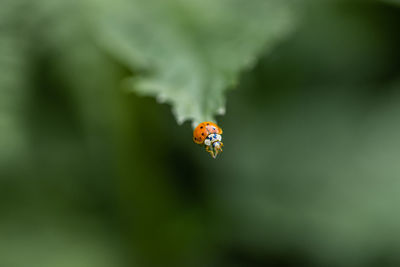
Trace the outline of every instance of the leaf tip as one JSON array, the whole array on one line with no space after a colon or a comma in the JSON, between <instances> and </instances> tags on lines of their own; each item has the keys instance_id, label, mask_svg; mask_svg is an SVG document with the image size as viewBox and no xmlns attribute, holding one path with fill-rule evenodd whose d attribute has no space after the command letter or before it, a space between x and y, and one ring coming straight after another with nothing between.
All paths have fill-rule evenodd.
<instances>
[{"instance_id":1,"label":"leaf tip","mask_svg":"<svg viewBox=\"0 0 400 267\"><path fill-rule=\"evenodd\" d=\"M156 96L156 101L159 103L165 103L167 99L167 98L164 94L160 94Z\"/></svg>"}]
</instances>

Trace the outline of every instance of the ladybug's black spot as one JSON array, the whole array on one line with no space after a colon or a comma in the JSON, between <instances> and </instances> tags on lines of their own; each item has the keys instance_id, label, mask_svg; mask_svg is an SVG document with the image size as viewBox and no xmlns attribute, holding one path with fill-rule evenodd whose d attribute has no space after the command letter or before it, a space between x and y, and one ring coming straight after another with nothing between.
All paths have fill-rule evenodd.
<instances>
[{"instance_id":1,"label":"ladybug's black spot","mask_svg":"<svg viewBox=\"0 0 400 267\"><path fill-rule=\"evenodd\" d=\"M209 123L206 124L209 125Z\"/></svg>"},{"instance_id":2,"label":"ladybug's black spot","mask_svg":"<svg viewBox=\"0 0 400 267\"><path fill-rule=\"evenodd\" d=\"M204 133L202 133L202 136L204 136Z\"/></svg>"},{"instance_id":3,"label":"ladybug's black spot","mask_svg":"<svg viewBox=\"0 0 400 267\"><path fill-rule=\"evenodd\" d=\"M203 129L203 126L201 126L200 129Z\"/></svg>"}]
</instances>

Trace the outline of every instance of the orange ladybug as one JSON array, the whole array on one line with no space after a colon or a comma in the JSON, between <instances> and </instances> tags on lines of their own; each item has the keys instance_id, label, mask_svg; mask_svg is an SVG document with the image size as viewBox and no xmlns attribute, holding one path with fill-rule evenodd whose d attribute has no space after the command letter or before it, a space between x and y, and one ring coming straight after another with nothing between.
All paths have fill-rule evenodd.
<instances>
[{"instance_id":1,"label":"orange ladybug","mask_svg":"<svg viewBox=\"0 0 400 267\"><path fill-rule=\"evenodd\" d=\"M194 129L193 136L193 140L196 144L200 144L205 146L207 152L209 152L214 159L217 155L222 152L223 143L221 142L222 138L222 129L216 124L212 122L202 122Z\"/></svg>"}]
</instances>

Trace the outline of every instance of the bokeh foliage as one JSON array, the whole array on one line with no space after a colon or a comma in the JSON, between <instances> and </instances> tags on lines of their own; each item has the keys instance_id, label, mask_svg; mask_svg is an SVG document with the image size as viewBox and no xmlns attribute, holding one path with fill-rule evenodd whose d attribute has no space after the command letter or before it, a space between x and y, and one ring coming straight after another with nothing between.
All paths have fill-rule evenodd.
<instances>
[{"instance_id":1,"label":"bokeh foliage","mask_svg":"<svg viewBox=\"0 0 400 267\"><path fill-rule=\"evenodd\" d=\"M0 16L0 266L100 266L398 266L400 261L399 168L400 65L399 6L381 1L262 1L227 0L222 1L66 0L1 0ZM224 106L226 96L227 114L217 118L224 131L225 152L216 160L212 160L203 150L192 143L190 121L178 127L176 121L210 119ZM154 99L137 95L156 96L172 105L160 104ZM226 95L225 90L236 87Z\"/></svg>"}]
</instances>

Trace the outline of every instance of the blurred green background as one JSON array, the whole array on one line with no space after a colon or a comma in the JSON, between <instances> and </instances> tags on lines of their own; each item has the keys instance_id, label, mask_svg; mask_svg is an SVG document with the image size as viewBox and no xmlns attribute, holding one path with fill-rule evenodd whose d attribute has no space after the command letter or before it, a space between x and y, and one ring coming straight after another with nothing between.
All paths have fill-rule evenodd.
<instances>
[{"instance_id":1,"label":"blurred green background","mask_svg":"<svg viewBox=\"0 0 400 267\"><path fill-rule=\"evenodd\" d=\"M130 50L117 45L105 44L92 28L97 6L115 8L113 1L49 1L0 0L0 267L69 267L182 266L186 267L333 266L400 266L400 34L400 5L375 1L304 1L293 3L291 26L277 29L284 32L270 48L254 52L255 66L244 68L226 97L226 114L216 118L223 129L224 152L215 160L193 143L191 121L178 125L169 104L160 104L153 98L132 93L127 77L140 77L158 66L161 74L165 65L150 64L144 71L129 64ZM134 35L123 35L152 50L147 54L165 58L172 70L195 71L184 64L191 55L175 47L182 42L160 42ZM148 25L141 9L149 3L146 10L163 10L180 1L136 1L137 10L123 19L134 22L136 14L143 14L144 23L131 22L140 29L157 22L158 16L149 18ZM201 21L203 1L190 0L192 11L199 7L199 13L173 13L171 21L186 16ZM237 30L227 19L227 25L211 24L210 31ZM246 1L226 0L224 4L245 10ZM236 65L235 51L228 50L224 65ZM266 28L276 25L272 22L255 25L258 30L255 34L262 36ZM193 91L208 101L214 101L213 92ZM139 48L135 60L145 67L147 59ZM160 18L166 38L170 37L169 24ZM210 42L211 34L204 33L201 49ZM253 17L241 18L237 24L251 22ZM110 21L119 21L117 14L110 12ZM167 51L175 51L174 60L170 61ZM119 0L119 9L124 9L125 2ZM114 25L111 34L122 29ZM198 28L189 28L188 35ZM208 51L215 52L213 43Z\"/></svg>"}]
</instances>

